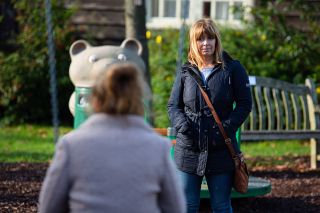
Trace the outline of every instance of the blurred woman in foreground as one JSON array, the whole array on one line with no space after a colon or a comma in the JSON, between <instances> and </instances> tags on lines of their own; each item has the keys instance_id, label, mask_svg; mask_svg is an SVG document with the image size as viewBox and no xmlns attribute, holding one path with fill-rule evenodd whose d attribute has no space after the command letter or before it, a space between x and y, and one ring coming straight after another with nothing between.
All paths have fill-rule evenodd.
<instances>
[{"instance_id":1,"label":"blurred woman in foreground","mask_svg":"<svg viewBox=\"0 0 320 213\"><path fill-rule=\"evenodd\" d=\"M57 144L55 156L47 172L40 194L39 212L53 213L60 212L105 212L120 213L127 212L136 213L164 212L181 213L185 211L183 192L178 183L176 176L176 170L170 156L170 142L154 132L152 128L143 121L143 103L142 78L136 66L126 63L111 65L97 80L92 91L92 106L95 113L77 129L64 136Z\"/></svg>"}]
</instances>

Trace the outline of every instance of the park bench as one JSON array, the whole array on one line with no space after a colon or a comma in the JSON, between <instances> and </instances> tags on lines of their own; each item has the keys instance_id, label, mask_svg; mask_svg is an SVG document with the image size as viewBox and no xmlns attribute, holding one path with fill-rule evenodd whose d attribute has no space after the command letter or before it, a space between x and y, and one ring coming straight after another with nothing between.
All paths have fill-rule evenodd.
<instances>
[{"instance_id":1,"label":"park bench","mask_svg":"<svg viewBox=\"0 0 320 213\"><path fill-rule=\"evenodd\" d=\"M253 100L252 112L250 113L249 117L241 127L241 141L261 141L284 140L310 140L310 155L311 169L319 168L320 164L320 109L318 104L315 86L311 79L306 79L305 84L303 85L297 85L275 79L255 76L250 76L250 81Z\"/></svg>"},{"instance_id":2,"label":"park bench","mask_svg":"<svg viewBox=\"0 0 320 213\"><path fill-rule=\"evenodd\" d=\"M310 159L312 168L319 168L320 164L320 132L319 128L320 122L319 115L320 111L313 82L307 78L305 85L297 85L282 81L270 78L254 76L249 76L253 101L252 111L247 119L241 127L241 134L238 135L238 142L249 141L295 140L298 139L303 140L307 139L310 140L311 151L311 155ZM232 191L232 197L250 197L267 194L271 191L271 184L269 180L252 176L249 177L249 189L246 194L242 194ZM167 128L156 128L156 132L168 137L174 141L175 137L175 133L171 127ZM205 180L202 182L201 195L202 198L209 198L209 194Z\"/></svg>"}]
</instances>

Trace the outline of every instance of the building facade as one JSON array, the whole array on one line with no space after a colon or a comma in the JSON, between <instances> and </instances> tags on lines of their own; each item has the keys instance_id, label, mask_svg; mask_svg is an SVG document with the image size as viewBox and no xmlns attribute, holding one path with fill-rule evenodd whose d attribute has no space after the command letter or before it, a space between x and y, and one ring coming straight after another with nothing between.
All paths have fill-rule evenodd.
<instances>
[{"instance_id":1,"label":"building facade","mask_svg":"<svg viewBox=\"0 0 320 213\"><path fill-rule=\"evenodd\" d=\"M65 0L66 7L76 7L76 12L71 19L71 23L75 29L76 33L75 37L78 39L93 39L97 45L108 44L116 45L120 45L125 38L125 19L124 12L125 14L124 0Z\"/></svg>"},{"instance_id":2,"label":"building facade","mask_svg":"<svg viewBox=\"0 0 320 213\"><path fill-rule=\"evenodd\" d=\"M254 0L146 0L147 22L147 27L155 29L160 28L179 28L185 16L185 22L190 24L196 20L203 17L211 17L217 22L221 24L226 24L230 25L239 26L241 17L243 15L249 18L246 11L242 12L238 9L242 7L247 8L254 7Z\"/></svg>"}]
</instances>

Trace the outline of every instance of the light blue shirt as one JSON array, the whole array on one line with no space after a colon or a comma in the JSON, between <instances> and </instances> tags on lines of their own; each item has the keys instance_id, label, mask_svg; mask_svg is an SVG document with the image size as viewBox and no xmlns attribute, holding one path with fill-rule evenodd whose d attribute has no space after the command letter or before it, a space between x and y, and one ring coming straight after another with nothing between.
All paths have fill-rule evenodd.
<instances>
[{"instance_id":1,"label":"light blue shirt","mask_svg":"<svg viewBox=\"0 0 320 213\"><path fill-rule=\"evenodd\" d=\"M220 64L221 66L220 62L219 64L217 64L212 67L204 67L204 68L200 70L200 73L202 77L203 83L206 84L207 80L207 79L210 75L211 74L220 69L221 68Z\"/></svg>"},{"instance_id":2,"label":"light blue shirt","mask_svg":"<svg viewBox=\"0 0 320 213\"><path fill-rule=\"evenodd\" d=\"M206 67L202 69L200 73L201 73L202 79L204 83L205 84L208 77L214 70L214 68L212 67Z\"/></svg>"},{"instance_id":3,"label":"light blue shirt","mask_svg":"<svg viewBox=\"0 0 320 213\"><path fill-rule=\"evenodd\" d=\"M208 76L212 73L213 69L214 68L208 67L210 68L203 68L201 71L202 74L204 78L204 80L206 80Z\"/></svg>"}]
</instances>

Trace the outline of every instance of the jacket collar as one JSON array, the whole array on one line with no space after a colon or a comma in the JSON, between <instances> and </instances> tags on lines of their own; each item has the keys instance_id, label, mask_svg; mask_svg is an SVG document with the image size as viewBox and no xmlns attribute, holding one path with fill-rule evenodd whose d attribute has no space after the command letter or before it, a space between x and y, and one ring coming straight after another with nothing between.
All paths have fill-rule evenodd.
<instances>
[{"instance_id":1,"label":"jacket collar","mask_svg":"<svg viewBox=\"0 0 320 213\"><path fill-rule=\"evenodd\" d=\"M189 73L193 79L194 79L197 84L203 87L206 87L205 83L203 81L202 77L198 68L198 67L189 63L187 64L184 65L186 66L182 67L182 69ZM215 74L218 70L212 73L208 76L208 79L212 77L211 76ZM215 69L219 69L217 66L216 68L212 68Z\"/></svg>"},{"instance_id":2,"label":"jacket collar","mask_svg":"<svg viewBox=\"0 0 320 213\"><path fill-rule=\"evenodd\" d=\"M142 128L148 130L152 130L152 129L144 120L142 116L136 115L111 115L104 113L94 113L79 127L82 128L91 128L97 126L104 126L107 128L121 128L125 129L129 127Z\"/></svg>"}]
</instances>

